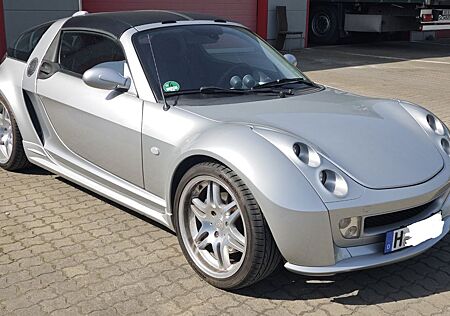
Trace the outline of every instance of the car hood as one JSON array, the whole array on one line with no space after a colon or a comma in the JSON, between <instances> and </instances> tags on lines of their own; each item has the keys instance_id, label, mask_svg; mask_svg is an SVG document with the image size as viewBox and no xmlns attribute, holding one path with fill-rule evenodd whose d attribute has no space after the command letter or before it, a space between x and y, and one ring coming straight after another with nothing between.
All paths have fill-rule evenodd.
<instances>
[{"instance_id":1,"label":"car hood","mask_svg":"<svg viewBox=\"0 0 450 316\"><path fill-rule=\"evenodd\" d=\"M444 162L442 157L427 135L417 123L397 101L367 98L329 88L320 92L291 97L252 102L210 106L185 106L183 109L217 121L239 123L271 128L297 136L315 145L319 151L343 171L362 185L374 189L381 189L403 187L422 183L432 178L443 168Z\"/></svg>"}]
</instances>

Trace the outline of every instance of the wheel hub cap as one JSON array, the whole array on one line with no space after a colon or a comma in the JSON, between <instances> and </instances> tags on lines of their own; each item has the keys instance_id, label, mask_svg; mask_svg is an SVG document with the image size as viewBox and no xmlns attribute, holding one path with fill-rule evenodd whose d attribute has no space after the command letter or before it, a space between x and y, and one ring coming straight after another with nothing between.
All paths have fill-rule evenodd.
<instances>
[{"instance_id":1,"label":"wheel hub cap","mask_svg":"<svg viewBox=\"0 0 450 316\"><path fill-rule=\"evenodd\" d=\"M4 163L8 162L12 154L13 144L13 134L10 114L7 109L4 105L0 103L0 163Z\"/></svg>"}]
</instances>

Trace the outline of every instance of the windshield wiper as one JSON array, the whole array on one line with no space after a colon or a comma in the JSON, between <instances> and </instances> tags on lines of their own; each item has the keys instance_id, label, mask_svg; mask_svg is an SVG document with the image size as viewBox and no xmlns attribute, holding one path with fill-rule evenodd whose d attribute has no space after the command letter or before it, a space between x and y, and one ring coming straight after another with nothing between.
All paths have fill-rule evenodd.
<instances>
[{"instance_id":1,"label":"windshield wiper","mask_svg":"<svg viewBox=\"0 0 450 316\"><path fill-rule=\"evenodd\" d=\"M279 90L275 90L270 88L270 87L258 89L257 90L249 89L228 89L217 87L202 87L201 89L200 87L200 92L204 94L214 94L218 93L233 94L241 94L262 93L272 93L279 94L280 92ZM286 94L292 94L288 92L287 92Z\"/></svg>"},{"instance_id":2,"label":"windshield wiper","mask_svg":"<svg viewBox=\"0 0 450 316\"><path fill-rule=\"evenodd\" d=\"M229 89L211 86L207 86L209 87L202 87L200 88L200 92L203 94L218 94L222 93L227 94L247 94L251 91L239 89Z\"/></svg>"},{"instance_id":3,"label":"windshield wiper","mask_svg":"<svg viewBox=\"0 0 450 316\"><path fill-rule=\"evenodd\" d=\"M259 89L266 88L281 87L285 85L298 83L308 85L313 87L317 87L314 83L307 80L303 78L282 78L284 79L280 79L264 83L253 87L254 90Z\"/></svg>"},{"instance_id":4,"label":"windshield wiper","mask_svg":"<svg viewBox=\"0 0 450 316\"><path fill-rule=\"evenodd\" d=\"M205 94L203 95L212 94L229 94L242 95L260 93L269 93L276 94L283 98L287 95L293 95L293 92L290 90L286 91L273 89L269 86L265 87L257 86L257 89L253 88L254 89L228 89L219 87L211 86L205 86L207 87L202 87L198 89L185 90L173 92L165 93L164 95L166 98L174 96L186 95L199 94Z\"/></svg>"},{"instance_id":5,"label":"windshield wiper","mask_svg":"<svg viewBox=\"0 0 450 316\"><path fill-rule=\"evenodd\" d=\"M165 96L168 97L180 95L199 94L247 94L251 92L250 90L227 89L218 87L210 86L206 87L202 87L198 89L187 90L165 93Z\"/></svg>"}]
</instances>

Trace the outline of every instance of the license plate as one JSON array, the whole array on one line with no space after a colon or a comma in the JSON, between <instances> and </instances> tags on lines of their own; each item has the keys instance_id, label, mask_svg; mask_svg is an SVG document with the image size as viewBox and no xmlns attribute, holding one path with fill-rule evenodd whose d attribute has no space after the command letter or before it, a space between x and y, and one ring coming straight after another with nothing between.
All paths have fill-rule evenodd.
<instances>
[{"instance_id":1,"label":"license plate","mask_svg":"<svg viewBox=\"0 0 450 316\"><path fill-rule=\"evenodd\" d=\"M384 252L385 254L400 250L407 247L416 246L430 239L438 237L442 234L444 225L441 212L439 212L424 220L412 224L406 227L400 228L386 233Z\"/></svg>"}]
</instances>

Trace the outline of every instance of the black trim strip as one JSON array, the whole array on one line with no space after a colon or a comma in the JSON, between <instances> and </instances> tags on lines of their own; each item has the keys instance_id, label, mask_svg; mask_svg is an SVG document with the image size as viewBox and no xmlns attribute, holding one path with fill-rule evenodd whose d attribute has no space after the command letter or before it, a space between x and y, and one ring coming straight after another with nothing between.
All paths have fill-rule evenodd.
<instances>
[{"instance_id":1,"label":"black trim strip","mask_svg":"<svg viewBox=\"0 0 450 316\"><path fill-rule=\"evenodd\" d=\"M43 145L45 144L45 140L43 135L43 131L41 126L39 120L32 102L31 99L26 90L23 90L23 94L28 113L32 122L34 128L37 134Z\"/></svg>"}]
</instances>

